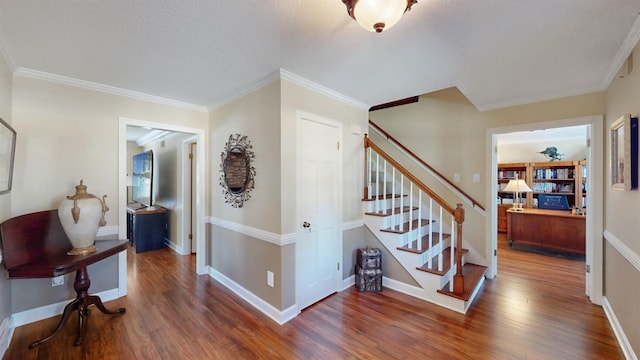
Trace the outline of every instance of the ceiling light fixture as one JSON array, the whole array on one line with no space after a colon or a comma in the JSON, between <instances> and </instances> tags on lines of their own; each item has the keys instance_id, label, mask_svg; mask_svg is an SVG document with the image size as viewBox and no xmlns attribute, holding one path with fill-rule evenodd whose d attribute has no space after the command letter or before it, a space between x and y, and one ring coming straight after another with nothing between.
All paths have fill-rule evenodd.
<instances>
[{"instance_id":1,"label":"ceiling light fixture","mask_svg":"<svg viewBox=\"0 0 640 360\"><path fill-rule=\"evenodd\" d=\"M405 12L410 10L417 0L341 0L346 5L349 15L361 25L367 31L379 33L394 26L399 20Z\"/></svg>"}]
</instances>

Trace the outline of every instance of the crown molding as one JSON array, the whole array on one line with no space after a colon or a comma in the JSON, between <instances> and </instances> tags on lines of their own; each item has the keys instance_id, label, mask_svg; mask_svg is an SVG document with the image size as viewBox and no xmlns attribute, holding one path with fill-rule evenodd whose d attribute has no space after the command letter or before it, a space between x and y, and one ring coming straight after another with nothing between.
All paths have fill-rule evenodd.
<instances>
[{"instance_id":1,"label":"crown molding","mask_svg":"<svg viewBox=\"0 0 640 360\"><path fill-rule=\"evenodd\" d=\"M638 15L635 20L621 45L608 70L603 77L601 81L601 87L603 90L608 88L610 84L616 76L618 72L634 49L640 39L640 15Z\"/></svg>"},{"instance_id":2,"label":"crown molding","mask_svg":"<svg viewBox=\"0 0 640 360\"><path fill-rule=\"evenodd\" d=\"M617 76L618 72L640 40L640 15L638 15L631 27L607 71L599 82L590 86L552 93L546 93L542 95L523 98L506 101L498 101L490 103L480 104L474 104L479 111L486 111L521 105L567 97L574 96L603 91L607 89L615 77Z\"/></svg>"},{"instance_id":3,"label":"crown molding","mask_svg":"<svg viewBox=\"0 0 640 360\"><path fill-rule=\"evenodd\" d=\"M16 69L15 63L12 57L7 50L4 37L0 33L0 52L1 56L5 59L5 61L11 72L12 73L14 73Z\"/></svg>"},{"instance_id":4,"label":"crown molding","mask_svg":"<svg viewBox=\"0 0 640 360\"><path fill-rule=\"evenodd\" d=\"M536 96L530 96L504 101L498 101L490 103L480 104L472 103L479 111L485 111L496 110L511 107L525 105L540 102L554 100L562 98L576 96L598 92L606 90L607 89L600 84L594 84L596 85L586 86L565 91L550 92Z\"/></svg>"},{"instance_id":5,"label":"crown molding","mask_svg":"<svg viewBox=\"0 0 640 360\"><path fill-rule=\"evenodd\" d=\"M233 95L218 103L208 108L208 112L212 112L221 108L229 104L234 101L239 99L276 81L280 79L279 72L274 72L259 80L251 85L247 88L234 95Z\"/></svg>"},{"instance_id":6,"label":"crown molding","mask_svg":"<svg viewBox=\"0 0 640 360\"><path fill-rule=\"evenodd\" d=\"M323 86L283 69L280 69L280 78L286 80L303 87L326 96L355 107L364 110L368 111L370 107L369 105L346 96L342 94Z\"/></svg>"},{"instance_id":7,"label":"crown molding","mask_svg":"<svg viewBox=\"0 0 640 360\"><path fill-rule=\"evenodd\" d=\"M109 94L122 96L179 108L201 112L208 113L207 107L188 103L138 92L111 86L50 73L40 71L21 67L14 71L14 75L41 80L105 93Z\"/></svg>"},{"instance_id":8,"label":"crown molding","mask_svg":"<svg viewBox=\"0 0 640 360\"><path fill-rule=\"evenodd\" d=\"M318 84L283 69L278 70L261 79L244 90L209 108L209 112L212 112L223 107L224 106L278 80L286 80L290 82L313 91L360 109L366 110L370 109L368 105L348 97L344 95Z\"/></svg>"}]
</instances>

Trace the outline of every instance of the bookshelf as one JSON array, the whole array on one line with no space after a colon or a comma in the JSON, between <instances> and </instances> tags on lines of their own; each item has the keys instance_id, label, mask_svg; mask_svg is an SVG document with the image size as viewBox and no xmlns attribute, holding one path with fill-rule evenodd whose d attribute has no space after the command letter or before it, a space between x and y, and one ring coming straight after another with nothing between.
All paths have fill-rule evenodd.
<instances>
[{"instance_id":1,"label":"bookshelf","mask_svg":"<svg viewBox=\"0 0 640 360\"><path fill-rule=\"evenodd\" d=\"M524 208L537 208L539 194L561 194L566 196L570 207L586 207L587 184L586 178L587 168L587 161L576 161L535 162L515 163L504 163L498 164L498 195L499 200L498 211L498 232L507 232L507 211L513 204L513 193L503 191L510 180L515 178L516 173L520 179L524 179L533 192L523 194L522 203Z\"/></svg>"},{"instance_id":2,"label":"bookshelf","mask_svg":"<svg viewBox=\"0 0 640 360\"><path fill-rule=\"evenodd\" d=\"M554 162L531 163L532 175L530 186L533 191L532 198L532 207L536 207L538 196L540 194L561 194L566 196L570 207L576 206L581 206L581 169L579 161L558 161Z\"/></svg>"},{"instance_id":3,"label":"bookshelf","mask_svg":"<svg viewBox=\"0 0 640 360\"><path fill-rule=\"evenodd\" d=\"M501 204L512 204L514 200L513 192L506 192L502 190L507 186L509 180L515 179L516 175L521 179L524 179L529 184L527 173L529 167L529 163L503 163L498 165L498 196L501 200ZM524 207L528 207L526 202L527 198L524 198L522 202Z\"/></svg>"},{"instance_id":4,"label":"bookshelf","mask_svg":"<svg viewBox=\"0 0 640 360\"><path fill-rule=\"evenodd\" d=\"M516 175L521 179L527 179L527 171L529 164L527 163L503 163L498 165L498 194L499 202L497 212L497 226L498 232L507 232L507 210L513 206L514 196L513 192L505 192L503 190L511 179L515 179ZM522 202L524 207L527 207L527 198L525 197Z\"/></svg>"}]
</instances>

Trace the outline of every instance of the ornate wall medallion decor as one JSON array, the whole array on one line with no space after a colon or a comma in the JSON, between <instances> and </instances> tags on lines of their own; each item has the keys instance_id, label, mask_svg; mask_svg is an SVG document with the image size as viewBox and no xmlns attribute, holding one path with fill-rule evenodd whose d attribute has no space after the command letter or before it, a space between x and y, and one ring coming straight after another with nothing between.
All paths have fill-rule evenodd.
<instances>
[{"instance_id":1,"label":"ornate wall medallion decor","mask_svg":"<svg viewBox=\"0 0 640 360\"><path fill-rule=\"evenodd\" d=\"M222 192L225 196L225 203L229 203L232 207L241 208L245 202L251 198L250 192L254 189L255 168L250 164L255 156L252 150L252 146L247 137L239 134L231 134L225 146L224 150L221 155L220 173L221 171L220 184L224 190Z\"/></svg>"}]
</instances>

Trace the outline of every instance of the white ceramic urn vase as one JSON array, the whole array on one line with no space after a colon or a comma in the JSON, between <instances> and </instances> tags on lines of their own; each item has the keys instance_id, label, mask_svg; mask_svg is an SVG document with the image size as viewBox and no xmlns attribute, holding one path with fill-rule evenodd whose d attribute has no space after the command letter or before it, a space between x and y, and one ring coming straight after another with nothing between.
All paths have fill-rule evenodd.
<instances>
[{"instance_id":1,"label":"white ceramic urn vase","mask_svg":"<svg viewBox=\"0 0 640 360\"><path fill-rule=\"evenodd\" d=\"M73 247L68 253L70 255L78 255L90 253L96 251L94 243L99 227L107 224L104 218L105 212L109 210L105 202L106 195L101 199L94 195L87 193L87 187L81 180L79 185L75 185L76 191L75 195L69 196L59 204L58 213L61 224Z\"/></svg>"}]
</instances>

